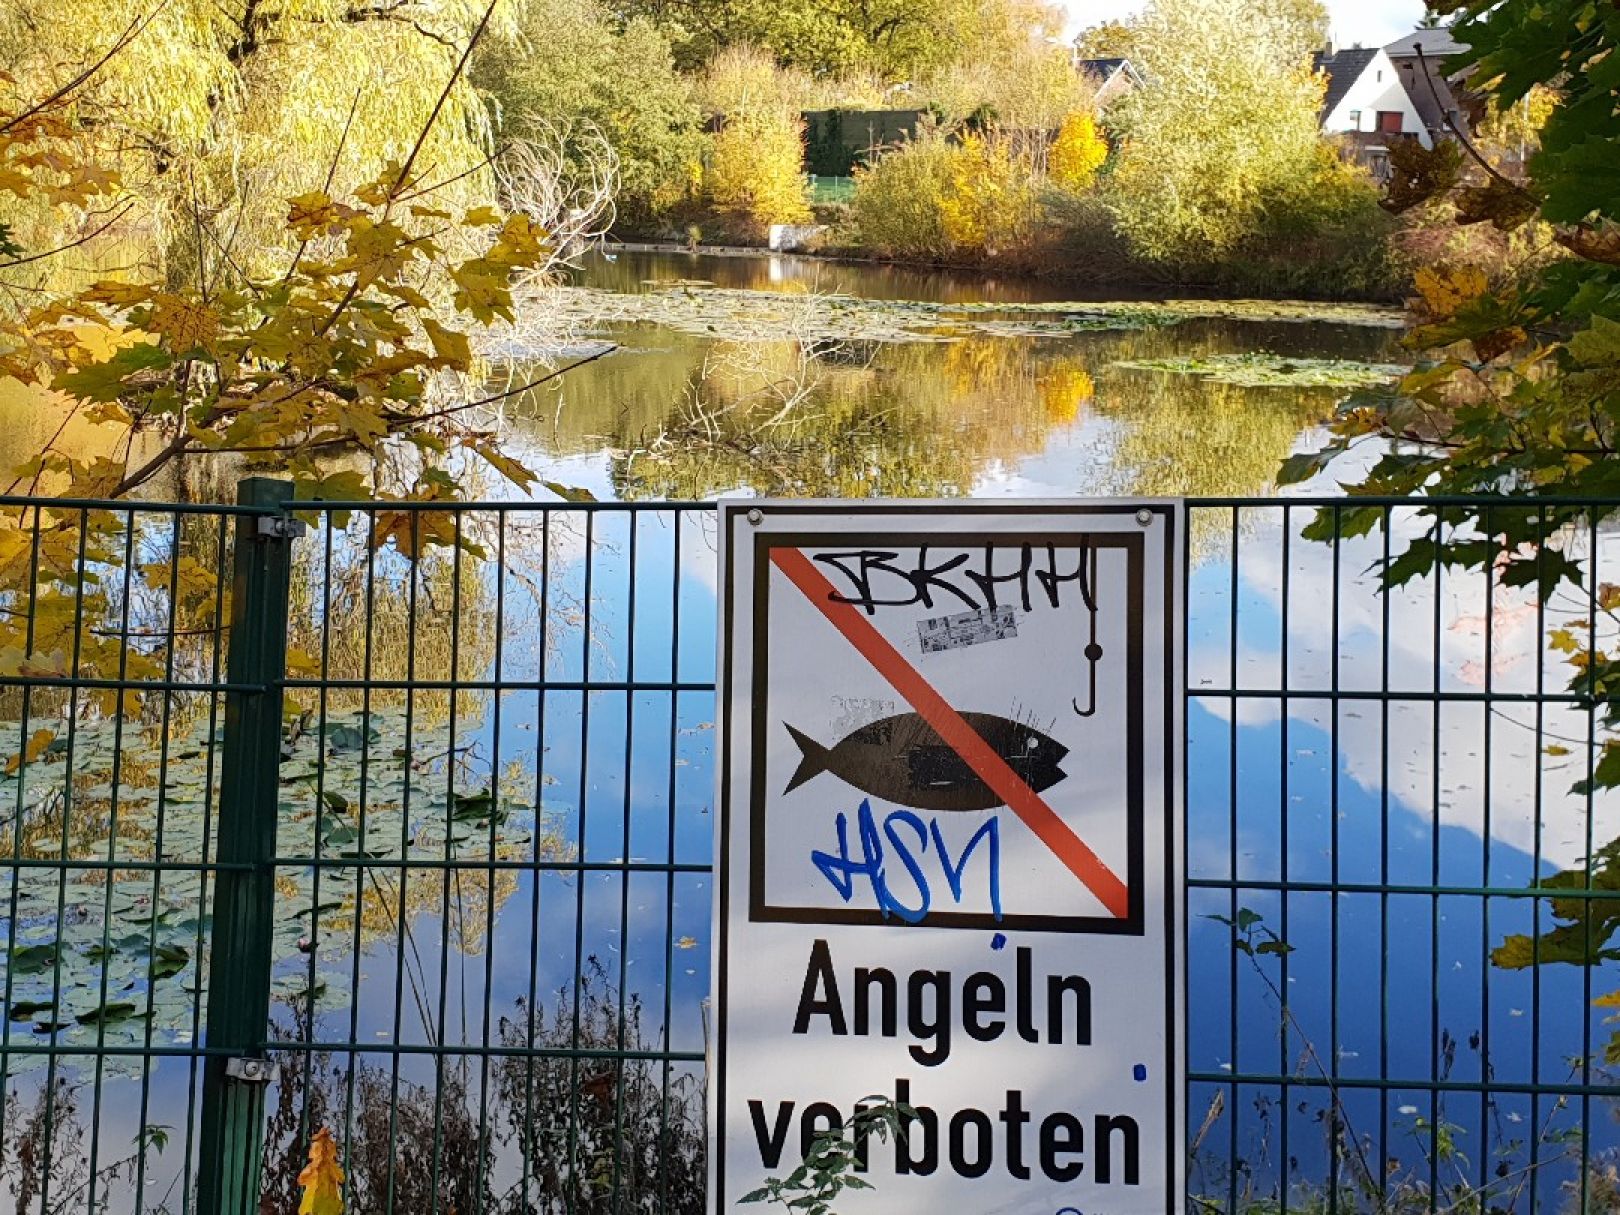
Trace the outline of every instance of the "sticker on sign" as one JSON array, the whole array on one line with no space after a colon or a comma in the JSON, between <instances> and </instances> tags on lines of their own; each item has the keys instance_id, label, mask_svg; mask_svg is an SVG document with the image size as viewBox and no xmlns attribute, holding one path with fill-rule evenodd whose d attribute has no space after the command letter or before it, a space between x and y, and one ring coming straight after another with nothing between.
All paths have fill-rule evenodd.
<instances>
[{"instance_id":1,"label":"sticker on sign","mask_svg":"<svg viewBox=\"0 0 1620 1215\"><path fill-rule=\"evenodd\" d=\"M968 1215L1147 1215L1181 1208L1184 1094L1180 731L1182 508L1171 501L1098 503L728 503L722 505L721 703L711 1119L710 1209L733 1213L741 1196L793 1171L818 1135L847 1126L864 1101L883 1097L909 1108L899 1140L857 1139L858 1176L873 1188L845 1191L839 1215L904 1215L948 1209Z\"/></svg>"}]
</instances>

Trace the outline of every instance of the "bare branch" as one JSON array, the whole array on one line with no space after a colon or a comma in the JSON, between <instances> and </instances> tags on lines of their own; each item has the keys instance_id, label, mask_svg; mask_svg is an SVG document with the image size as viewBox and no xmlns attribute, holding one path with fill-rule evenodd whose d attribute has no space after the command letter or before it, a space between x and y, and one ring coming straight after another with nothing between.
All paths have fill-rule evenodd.
<instances>
[{"instance_id":1,"label":"bare branch","mask_svg":"<svg viewBox=\"0 0 1620 1215\"><path fill-rule=\"evenodd\" d=\"M456 84L464 74L473 51L480 41L500 0L490 0L478 24L469 38L467 45L422 128L409 154L401 167L391 194L399 192L408 180L411 169L420 153L430 132Z\"/></svg>"},{"instance_id":2,"label":"bare branch","mask_svg":"<svg viewBox=\"0 0 1620 1215\"><path fill-rule=\"evenodd\" d=\"M1414 48L1429 92L1443 118L1444 123L1467 153L1495 180L1528 197L1535 198L1533 194L1522 185L1509 179L1496 168L1479 152L1453 119L1452 112L1440 99L1433 75L1428 68L1428 62L1424 54L1421 43L1415 43Z\"/></svg>"},{"instance_id":3,"label":"bare branch","mask_svg":"<svg viewBox=\"0 0 1620 1215\"><path fill-rule=\"evenodd\" d=\"M4 134L31 118L60 103L89 80L141 33L167 4L167 0L161 1L147 16L136 18L100 58L43 99L0 125L0 134Z\"/></svg>"},{"instance_id":4,"label":"bare branch","mask_svg":"<svg viewBox=\"0 0 1620 1215\"><path fill-rule=\"evenodd\" d=\"M95 239L114 225L132 210L136 205L135 200L128 200L108 219L94 230L72 241L45 251L7 261L0 261L0 270L8 270L45 259L84 245Z\"/></svg>"}]
</instances>

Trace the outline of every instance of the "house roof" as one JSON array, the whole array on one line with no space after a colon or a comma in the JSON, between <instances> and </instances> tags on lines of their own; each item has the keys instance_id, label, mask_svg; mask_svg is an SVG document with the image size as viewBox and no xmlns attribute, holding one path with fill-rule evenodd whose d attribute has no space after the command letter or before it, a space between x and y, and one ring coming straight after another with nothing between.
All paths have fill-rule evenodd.
<instances>
[{"instance_id":1,"label":"house roof","mask_svg":"<svg viewBox=\"0 0 1620 1215\"><path fill-rule=\"evenodd\" d=\"M1323 52L1317 52L1313 57L1313 67L1326 75L1328 82L1322 108L1323 115L1331 114L1353 85L1379 53L1379 48L1347 48L1330 55Z\"/></svg>"},{"instance_id":2,"label":"house roof","mask_svg":"<svg viewBox=\"0 0 1620 1215\"><path fill-rule=\"evenodd\" d=\"M1096 76L1105 84L1122 75L1131 83L1139 86L1145 83L1144 78L1128 57L1107 57L1078 60L1075 66L1079 71Z\"/></svg>"},{"instance_id":3,"label":"house roof","mask_svg":"<svg viewBox=\"0 0 1620 1215\"><path fill-rule=\"evenodd\" d=\"M1431 60L1427 62L1428 71L1420 71L1416 61L1403 59L1398 66L1400 77L1423 123L1435 135L1448 131L1448 117L1460 121L1460 105L1448 81Z\"/></svg>"},{"instance_id":4,"label":"house roof","mask_svg":"<svg viewBox=\"0 0 1620 1215\"><path fill-rule=\"evenodd\" d=\"M1081 60L1078 65L1081 69L1102 76L1105 80L1130 62L1124 57L1110 57L1108 58L1097 58Z\"/></svg>"},{"instance_id":5,"label":"house roof","mask_svg":"<svg viewBox=\"0 0 1620 1215\"><path fill-rule=\"evenodd\" d=\"M1424 58L1443 58L1460 53L1467 48L1455 40L1447 28L1420 29L1382 48L1393 58L1416 57L1417 46L1421 45Z\"/></svg>"}]
</instances>

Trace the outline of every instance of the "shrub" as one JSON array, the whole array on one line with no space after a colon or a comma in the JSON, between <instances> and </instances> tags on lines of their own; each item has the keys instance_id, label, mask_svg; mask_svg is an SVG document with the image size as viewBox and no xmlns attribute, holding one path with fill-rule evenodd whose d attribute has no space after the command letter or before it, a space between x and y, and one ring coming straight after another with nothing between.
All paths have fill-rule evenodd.
<instances>
[{"instance_id":1,"label":"shrub","mask_svg":"<svg viewBox=\"0 0 1620 1215\"><path fill-rule=\"evenodd\" d=\"M1014 151L1009 143L992 136L968 134L955 144L930 134L882 157L871 167L858 171L852 213L859 241L880 255L936 258L1002 256L1018 251L1030 238L1038 217L1038 192L1029 158Z\"/></svg>"},{"instance_id":2,"label":"shrub","mask_svg":"<svg viewBox=\"0 0 1620 1215\"><path fill-rule=\"evenodd\" d=\"M747 240L762 240L771 224L807 223L812 216L806 201L803 161L802 122L773 110L757 110L731 115L712 141L706 178L707 193L712 207L731 237Z\"/></svg>"},{"instance_id":3,"label":"shrub","mask_svg":"<svg viewBox=\"0 0 1620 1215\"><path fill-rule=\"evenodd\" d=\"M1118 122L1124 137L1112 176L1112 197L1119 225L1141 259L1183 265L1224 260L1257 231L1262 219L1262 199L1281 184L1309 177L1321 143L1318 120L1323 84L1307 63L1316 35L1295 7L1278 0L1152 0L1135 27L1141 53L1155 80L1152 88L1135 91L1109 113Z\"/></svg>"},{"instance_id":4,"label":"shrub","mask_svg":"<svg viewBox=\"0 0 1620 1215\"><path fill-rule=\"evenodd\" d=\"M856 240L869 251L880 256L913 257L939 260L951 252L942 205L950 186L953 149L941 137L926 135L855 170L856 190L849 210Z\"/></svg>"},{"instance_id":5,"label":"shrub","mask_svg":"<svg viewBox=\"0 0 1620 1215\"><path fill-rule=\"evenodd\" d=\"M1378 189L1364 171L1343 161L1324 143L1311 170L1290 181L1277 183L1260 195L1254 231L1212 276L1244 289L1326 296L1395 294L1405 275L1391 239L1397 223L1378 206Z\"/></svg>"},{"instance_id":6,"label":"shrub","mask_svg":"<svg viewBox=\"0 0 1620 1215\"><path fill-rule=\"evenodd\" d=\"M952 155L950 186L942 203L946 237L958 252L991 256L1019 248L1035 226L1037 197L1030 162L1001 139L974 134L965 136Z\"/></svg>"},{"instance_id":7,"label":"shrub","mask_svg":"<svg viewBox=\"0 0 1620 1215\"><path fill-rule=\"evenodd\" d=\"M1054 185L1067 190L1082 191L1094 184L1098 170L1107 158L1108 146L1090 113L1074 112L1066 118L1048 154L1048 174Z\"/></svg>"}]
</instances>

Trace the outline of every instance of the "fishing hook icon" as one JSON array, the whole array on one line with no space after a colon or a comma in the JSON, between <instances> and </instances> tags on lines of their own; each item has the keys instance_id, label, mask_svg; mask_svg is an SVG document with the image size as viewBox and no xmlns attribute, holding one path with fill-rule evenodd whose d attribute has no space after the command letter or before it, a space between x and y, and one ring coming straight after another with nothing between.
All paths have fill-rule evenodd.
<instances>
[{"instance_id":1,"label":"fishing hook icon","mask_svg":"<svg viewBox=\"0 0 1620 1215\"><path fill-rule=\"evenodd\" d=\"M1090 640L1083 653L1089 665L1088 708L1082 709L1077 698L1072 698L1071 702L1074 712L1083 719L1093 716L1097 710L1097 699L1098 665L1103 655L1103 649L1098 641L1097 566L1096 546L1087 541L1084 545L1081 556L1081 595L1090 615Z\"/></svg>"}]
</instances>

